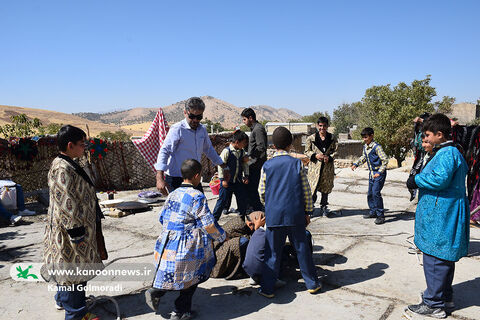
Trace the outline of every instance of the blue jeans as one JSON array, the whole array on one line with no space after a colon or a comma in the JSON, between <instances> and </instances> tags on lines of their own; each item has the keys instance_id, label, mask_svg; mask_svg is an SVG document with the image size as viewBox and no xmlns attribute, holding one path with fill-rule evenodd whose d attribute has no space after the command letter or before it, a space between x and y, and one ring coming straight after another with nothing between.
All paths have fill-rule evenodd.
<instances>
[{"instance_id":1,"label":"blue jeans","mask_svg":"<svg viewBox=\"0 0 480 320\"><path fill-rule=\"evenodd\" d=\"M232 195L235 194L237 202L238 211L243 217L246 213L247 200L246 189L246 185L241 182L236 182L234 183L230 183L228 187L224 188L222 184L220 186L219 193L219 197L213 212L213 215L217 221L221 216L223 210L229 208L231 201Z\"/></svg>"},{"instance_id":2,"label":"blue jeans","mask_svg":"<svg viewBox=\"0 0 480 320\"><path fill-rule=\"evenodd\" d=\"M424 303L433 308L445 308L445 302L452 301L453 295L453 291L452 284L454 276L455 266L455 262L440 259L424 253L423 256L423 265L427 288L423 294L423 299Z\"/></svg>"},{"instance_id":3,"label":"blue jeans","mask_svg":"<svg viewBox=\"0 0 480 320\"><path fill-rule=\"evenodd\" d=\"M386 172L382 173L384 174L380 174L380 176L374 179L373 176L369 180L369 185L367 199L371 215L375 215L378 217L384 217L384 208L383 199L381 193L381 191L384 185L386 177Z\"/></svg>"},{"instance_id":4,"label":"blue jeans","mask_svg":"<svg viewBox=\"0 0 480 320\"><path fill-rule=\"evenodd\" d=\"M265 249L263 270L264 270L261 281L261 287L263 292L267 294L272 294L274 290L275 282L279 278L280 268L285 242L287 236L296 252L297 258L302 276L305 281L306 289L314 289L318 287L320 283L312 257L311 246L307 239L307 235L305 231L305 225L301 226L271 227L266 227L265 242Z\"/></svg>"},{"instance_id":5,"label":"blue jeans","mask_svg":"<svg viewBox=\"0 0 480 320\"><path fill-rule=\"evenodd\" d=\"M77 320L82 318L88 311L86 305L86 300L84 287L87 285L85 281L84 283L67 286L57 285L57 292L55 295L55 300L58 305L64 308L65 312L65 320ZM72 288L72 287L75 289L71 291L66 290Z\"/></svg>"}]
</instances>

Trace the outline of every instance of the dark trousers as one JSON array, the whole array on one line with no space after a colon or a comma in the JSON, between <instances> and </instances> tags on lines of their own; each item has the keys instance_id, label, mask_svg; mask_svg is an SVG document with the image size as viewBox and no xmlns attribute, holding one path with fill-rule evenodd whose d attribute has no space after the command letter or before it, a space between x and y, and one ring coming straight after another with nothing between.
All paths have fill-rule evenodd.
<instances>
[{"instance_id":1,"label":"dark trousers","mask_svg":"<svg viewBox=\"0 0 480 320\"><path fill-rule=\"evenodd\" d=\"M328 204L328 193L325 193L321 192L321 200L320 205L323 206L327 206ZM317 192L315 191L312 196L313 202L315 203L317 199Z\"/></svg>"},{"instance_id":2,"label":"dark trousers","mask_svg":"<svg viewBox=\"0 0 480 320\"><path fill-rule=\"evenodd\" d=\"M258 193L258 189L260 178L261 172L261 168L254 168L250 167L249 170L249 183L247 186L248 206L252 207L253 211L264 211L264 208L260 200L259 194Z\"/></svg>"},{"instance_id":3,"label":"dark trousers","mask_svg":"<svg viewBox=\"0 0 480 320\"><path fill-rule=\"evenodd\" d=\"M167 175L165 175L165 180L170 187L168 191L171 192L178 188L183 182L183 178L181 177L174 177ZM195 187L194 188L204 193L201 183L199 183L199 185Z\"/></svg>"},{"instance_id":4,"label":"dark trousers","mask_svg":"<svg viewBox=\"0 0 480 320\"><path fill-rule=\"evenodd\" d=\"M64 308L65 312L65 320L77 320L82 318L88 311L86 305L86 300L84 287L86 286L86 282L75 285L67 286L57 285L57 291L55 295L55 300L58 305Z\"/></svg>"},{"instance_id":5,"label":"dark trousers","mask_svg":"<svg viewBox=\"0 0 480 320\"><path fill-rule=\"evenodd\" d=\"M307 289L316 289L320 284L313 261L310 245L307 239L304 225L300 226L276 227L267 227L265 237L265 247L263 271L261 282L262 291L268 294L273 293L276 280L279 276L282 255L287 235L290 242L295 249L301 273L306 285Z\"/></svg>"},{"instance_id":6,"label":"dark trousers","mask_svg":"<svg viewBox=\"0 0 480 320\"><path fill-rule=\"evenodd\" d=\"M231 203L232 195L235 194L238 210L240 215L244 216L246 212L247 198L246 185L241 182L230 183L227 188L224 188L221 183L219 191L219 197L214 208L213 215L217 221L221 217L222 211L229 208Z\"/></svg>"},{"instance_id":7,"label":"dark trousers","mask_svg":"<svg viewBox=\"0 0 480 320\"><path fill-rule=\"evenodd\" d=\"M367 198L368 204L370 210L370 214L374 215L374 214L378 217L384 217L384 207L382 195L381 196L381 191L384 185L386 177L386 171L377 178L373 179L373 174L369 181L369 185Z\"/></svg>"},{"instance_id":8,"label":"dark trousers","mask_svg":"<svg viewBox=\"0 0 480 320\"><path fill-rule=\"evenodd\" d=\"M424 253L423 256L423 265L427 288L423 294L423 300L428 306L436 308L445 308L445 302L453 300L453 291L452 284L454 276L455 266L455 262L440 259Z\"/></svg>"},{"instance_id":9,"label":"dark trousers","mask_svg":"<svg viewBox=\"0 0 480 320\"><path fill-rule=\"evenodd\" d=\"M175 306L175 310L173 310L177 313L182 313L191 312L192 301L193 295L198 287L198 283L186 289L180 290L179 289L179 294L178 298L174 301ZM169 290L165 290L154 288L155 291L154 294L156 297L160 297L164 295Z\"/></svg>"}]
</instances>

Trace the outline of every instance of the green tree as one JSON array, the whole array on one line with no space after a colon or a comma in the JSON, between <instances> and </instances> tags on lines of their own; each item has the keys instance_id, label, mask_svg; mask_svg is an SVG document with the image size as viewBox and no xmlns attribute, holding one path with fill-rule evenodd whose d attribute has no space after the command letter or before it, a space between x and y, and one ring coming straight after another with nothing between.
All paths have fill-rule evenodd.
<instances>
[{"instance_id":1,"label":"green tree","mask_svg":"<svg viewBox=\"0 0 480 320\"><path fill-rule=\"evenodd\" d=\"M102 139L114 141L129 141L131 136L124 131L122 130L118 130L114 132L108 131L104 131L99 133L97 137Z\"/></svg>"},{"instance_id":2,"label":"green tree","mask_svg":"<svg viewBox=\"0 0 480 320\"><path fill-rule=\"evenodd\" d=\"M360 130L365 127L372 127L375 131L375 139L383 146L385 151L389 156L393 156L400 166L410 147L409 143L412 135L413 118L425 112L433 112L435 108L435 104L431 102L436 93L435 89L430 84L430 74L424 80L414 80L411 85L401 82L392 88L390 85L374 86L366 90L358 115L359 119L358 124Z\"/></svg>"},{"instance_id":3,"label":"green tree","mask_svg":"<svg viewBox=\"0 0 480 320\"><path fill-rule=\"evenodd\" d=\"M316 123L319 117L326 117L331 123L331 116L327 113L329 112L314 112L313 114L304 116L298 119L291 119L287 122L298 123L304 123L302 122L309 123Z\"/></svg>"},{"instance_id":4,"label":"green tree","mask_svg":"<svg viewBox=\"0 0 480 320\"><path fill-rule=\"evenodd\" d=\"M437 101L434 103L435 111L439 113L448 114L450 114L453 110L453 108L452 107L456 100L456 98L447 96L442 97L442 101Z\"/></svg>"},{"instance_id":5,"label":"green tree","mask_svg":"<svg viewBox=\"0 0 480 320\"><path fill-rule=\"evenodd\" d=\"M361 108L361 102L355 102L350 104L344 103L336 108L333 112L333 117L332 124L335 128L334 134L338 136L339 133L348 133L350 128L354 125L358 123L358 115Z\"/></svg>"},{"instance_id":6,"label":"green tree","mask_svg":"<svg viewBox=\"0 0 480 320\"><path fill-rule=\"evenodd\" d=\"M7 139L11 137L26 137L34 135L38 132L38 130L42 125L41 121L37 118L30 118L25 114L19 114L17 115L13 115L10 117L11 123L0 126L0 135Z\"/></svg>"},{"instance_id":7,"label":"green tree","mask_svg":"<svg viewBox=\"0 0 480 320\"><path fill-rule=\"evenodd\" d=\"M64 124L54 123L50 123L46 126L43 126L39 128L38 129L38 133L41 135L45 135L47 134L52 135L57 134L60 129L63 125Z\"/></svg>"},{"instance_id":8,"label":"green tree","mask_svg":"<svg viewBox=\"0 0 480 320\"><path fill-rule=\"evenodd\" d=\"M208 133L211 133L212 131L212 126L213 128L213 132L220 132L227 131L227 129L222 126L219 122L215 122L215 123L207 118L205 118L201 123L205 125Z\"/></svg>"}]
</instances>

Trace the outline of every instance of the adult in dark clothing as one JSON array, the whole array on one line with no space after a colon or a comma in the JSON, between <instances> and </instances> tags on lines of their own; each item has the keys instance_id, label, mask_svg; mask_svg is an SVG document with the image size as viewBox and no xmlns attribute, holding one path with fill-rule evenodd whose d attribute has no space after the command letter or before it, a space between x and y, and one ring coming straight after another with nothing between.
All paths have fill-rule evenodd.
<instances>
[{"instance_id":1,"label":"adult in dark clothing","mask_svg":"<svg viewBox=\"0 0 480 320\"><path fill-rule=\"evenodd\" d=\"M263 206L260 200L258 192L258 187L260 179L261 168L267 159L267 134L263 125L257 122L255 111L251 108L247 108L242 111L241 115L243 120L243 123L251 129L251 133L249 139L248 151L249 155L249 183L247 187L249 202L249 206L251 206L254 211L263 211Z\"/></svg>"}]
</instances>

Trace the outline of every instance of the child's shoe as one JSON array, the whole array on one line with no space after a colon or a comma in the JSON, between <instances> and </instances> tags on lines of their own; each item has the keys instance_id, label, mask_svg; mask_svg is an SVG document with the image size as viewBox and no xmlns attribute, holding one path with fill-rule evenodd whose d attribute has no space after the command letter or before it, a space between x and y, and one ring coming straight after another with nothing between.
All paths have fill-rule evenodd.
<instances>
[{"instance_id":1,"label":"child's shoe","mask_svg":"<svg viewBox=\"0 0 480 320\"><path fill-rule=\"evenodd\" d=\"M377 225L380 225L385 223L385 218L383 217L377 217L375 221L373 222Z\"/></svg>"},{"instance_id":2,"label":"child's shoe","mask_svg":"<svg viewBox=\"0 0 480 320\"><path fill-rule=\"evenodd\" d=\"M378 217L375 215L377 214L371 213L366 213L368 214L364 214L363 217L365 219L369 219Z\"/></svg>"},{"instance_id":3,"label":"child's shoe","mask_svg":"<svg viewBox=\"0 0 480 320\"><path fill-rule=\"evenodd\" d=\"M260 287L257 292L259 292L257 293L263 296L270 299L275 297L276 296L272 293L273 294L268 294L262 291Z\"/></svg>"},{"instance_id":4,"label":"child's shoe","mask_svg":"<svg viewBox=\"0 0 480 320\"><path fill-rule=\"evenodd\" d=\"M427 305L423 302L417 305L410 305L408 306L406 311L409 311L415 314L432 317L442 319L447 317L445 310L441 308L432 308Z\"/></svg>"},{"instance_id":5,"label":"child's shoe","mask_svg":"<svg viewBox=\"0 0 480 320\"><path fill-rule=\"evenodd\" d=\"M179 313L174 311L172 311L170 316L170 320L188 320L194 318L195 315L194 312L190 311L192 312Z\"/></svg>"},{"instance_id":6,"label":"child's shoe","mask_svg":"<svg viewBox=\"0 0 480 320\"><path fill-rule=\"evenodd\" d=\"M11 224L15 225L21 221L22 221L22 217L17 215L12 215L10 219Z\"/></svg>"},{"instance_id":7,"label":"child's shoe","mask_svg":"<svg viewBox=\"0 0 480 320\"><path fill-rule=\"evenodd\" d=\"M56 302L55 301L55 306L56 310L60 311L65 309L64 308Z\"/></svg>"},{"instance_id":8,"label":"child's shoe","mask_svg":"<svg viewBox=\"0 0 480 320\"><path fill-rule=\"evenodd\" d=\"M308 289L307 291L311 294L315 294L319 292L321 290L322 286L323 285L319 284L318 287L317 287L313 289Z\"/></svg>"},{"instance_id":9,"label":"child's shoe","mask_svg":"<svg viewBox=\"0 0 480 320\"><path fill-rule=\"evenodd\" d=\"M157 311L161 296L158 293L159 290L154 288L150 288L146 291L145 292L145 296L146 304L155 312Z\"/></svg>"}]
</instances>

